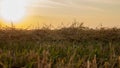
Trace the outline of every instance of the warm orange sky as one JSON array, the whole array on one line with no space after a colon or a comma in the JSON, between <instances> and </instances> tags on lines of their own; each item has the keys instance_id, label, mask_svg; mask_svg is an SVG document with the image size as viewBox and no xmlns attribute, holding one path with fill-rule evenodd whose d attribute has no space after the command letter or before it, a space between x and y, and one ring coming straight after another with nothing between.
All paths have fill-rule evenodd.
<instances>
[{"instance_id":1,"label":"warm orange sky","mask_svg":"<svg viewBox=\"0 0 120 68\"><path fill-rule=\"evenodd\" d=\"M55 25L53 26L58 26L62 23L66 25L68 25L75 19L80 22L84 22L85 25L91 27L99 27L100 25L101 24L106 27L111 27L115 26L120 27L119 22L120 24L120 0L22 0L27 2L27 6L26 4L25 8L27 11L26 15L24 19L21 20L25 22L19 23L18 27L19 26L31 26L33 27L39 24L39 25L50 24ZM2 0L0 0L0 1L4 1Z\"/></svg>"}]
</instances>

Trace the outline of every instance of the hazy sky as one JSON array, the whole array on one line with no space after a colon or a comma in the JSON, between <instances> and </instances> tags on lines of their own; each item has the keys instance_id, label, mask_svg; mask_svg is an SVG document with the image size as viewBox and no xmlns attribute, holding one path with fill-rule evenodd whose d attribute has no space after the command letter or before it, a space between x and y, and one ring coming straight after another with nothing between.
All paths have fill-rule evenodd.
<instances>
[{"instance_id":1,"label":"hazy sky","mask_svg":"<svg viewBox=\"0 0 120 68\"><path fill-rule=\"evenodd\" d=\"M101 24L103 24L105 26L110 26L108 27L115 26L120 26L119 24L120 22L120 0L35 0L31 0L31 5L29 7L30 14L39 16L46 18L46 21L42 21L45 22L51 22L51 24L56 24L56 22L58 22L57 24L61 22L64 22L64 24L69 24L70 20L71 22L75 19L76 19L81 22L84 22L86 26L96 27L100 25Z\"/></svg>"},{"instance_id":2,"label":"hazy sky","mask_svg":"<svg viewBox=\"0 0 120 68\"><path fill-rule=\"evenodd\" d=\"M33 23L38 22L41 24L45 24L60 25L62 21L65 25L67 25L73 21L75 19L79 21L80 22L85 22L83 23L87 26L93 27L97 27L101 24L103 24L103 26L107 26L109 27L114 26L118 26L119 28L120 20L120 0L27 0L29 4L27 7L28 11L28 17L29 15Z\"/></svg>"},{"instance_id":3,"label":"hazy sky","mask_svg":"<svg viewBox=\"0 0 120 68\"><path fill-rule=\"evenodd\" d=\"M98 13L96 14L103 13L111 14L113 15L119 13L120 9L119 6L120 8L120 0L35 0L30 2L33 4L31 5L34 9L36 8L37 10L35 11L39 13L42 12L45 14L46 12L46 15L76 15L81 16L81 13L83 16L83 14L87 15L91 14L90 15L93 13Z\"/></svg>"}]
</instances>

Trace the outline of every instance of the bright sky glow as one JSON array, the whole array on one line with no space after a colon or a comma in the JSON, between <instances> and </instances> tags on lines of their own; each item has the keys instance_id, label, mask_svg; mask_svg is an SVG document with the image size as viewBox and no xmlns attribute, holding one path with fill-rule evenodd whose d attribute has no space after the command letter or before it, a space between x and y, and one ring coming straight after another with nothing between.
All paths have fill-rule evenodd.
<instances>
[{"instance_id":1,"label":"bright sky glow","mask_svg":"<svg viewBox=\"0 0 120 68\"><path fill-rule=\"evenodd\" d=\"M19 21L25 16L26 12L26 7L25 9L26 2L23 0L3 0L2 2L1 0L0 7L0 11L1 9L0 13L1 17L5 20L11 22L9 21L18 22Z\"/></svg>"},{"instance_id":2,"label":"bright sky glow","mask_svg":"<svg viewBox=\"0 0 120 68\"><path fill-rule=\"evenodd\" d=\"M6 21L13 21L18 22L22 20L23 19L27 19L23 17L27 16L31 18L29 19L28 17L27 20L29 20L24 22L31 25L37 25L38 21L41 24L51 24L56 26L61 24L61 22L62 22L67 25L71 23L74 19L76 19L81 22L84 22L84 24L89 26L90 27L95 27L99 26L99 24L110 27L115 26L120 26L119 24L120 22L120 0L0 0L0 17L4 19ZM26 6L27 4L27 8Z\"/></svg>"}]
</instances>

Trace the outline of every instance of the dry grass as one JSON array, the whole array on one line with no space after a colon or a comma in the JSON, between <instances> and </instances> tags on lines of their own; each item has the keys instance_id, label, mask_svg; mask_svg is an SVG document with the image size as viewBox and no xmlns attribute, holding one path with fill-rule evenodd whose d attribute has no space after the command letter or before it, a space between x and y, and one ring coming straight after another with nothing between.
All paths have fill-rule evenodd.
<instances>
[{"instance_id":1,"label":"dry grass","mask_svg":"<svg viewBox=\"0 0 120 68\"><path fill-rule=\"evenodd\" d=\"M42 29L28 30L19 29L11 28L1 28L0 31L0 68L120 68L120 42L119 44L120 38L120 29L118 28L107 28L93 29L86 27L83 26L83 24L73 24L69 27L64 27L60 29L56 29L52 30L47 27L47 28Z\"/></svg>"}]
</instances>

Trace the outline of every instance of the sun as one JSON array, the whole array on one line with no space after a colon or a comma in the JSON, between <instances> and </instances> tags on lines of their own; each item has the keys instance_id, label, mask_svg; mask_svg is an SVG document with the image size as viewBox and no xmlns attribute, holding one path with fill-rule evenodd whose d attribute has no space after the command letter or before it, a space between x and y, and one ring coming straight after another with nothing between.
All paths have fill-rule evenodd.
<instances>
[{"instance_id":1,"label":"sun","mask_svg":"<svg viewBox=\"0 0 120 68\"><path fill-rule=\"evenodd\" d=\"M26 4L25 0L3 0L0 4L0 16L6 21L11 21L9 22L13 21L11 22L17 22L24 18L24 17L26 14L26 10L25 6Z\"/></svg>"}]
</instances>

